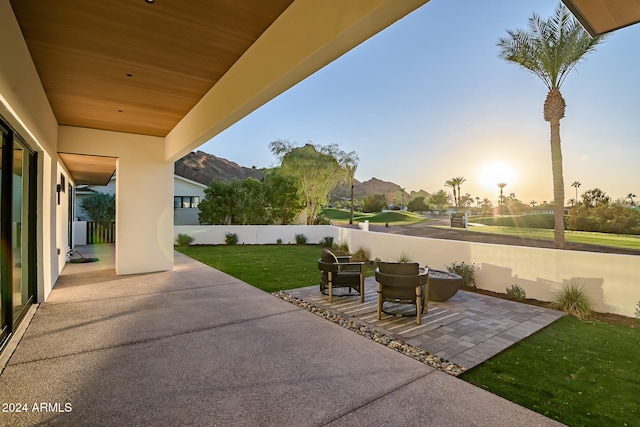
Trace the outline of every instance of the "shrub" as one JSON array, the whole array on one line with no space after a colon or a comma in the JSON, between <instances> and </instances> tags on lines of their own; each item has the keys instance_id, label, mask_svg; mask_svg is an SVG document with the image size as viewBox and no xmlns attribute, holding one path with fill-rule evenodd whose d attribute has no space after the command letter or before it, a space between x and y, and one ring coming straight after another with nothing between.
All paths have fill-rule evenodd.
<instances>
[{"instance_id":1,"label":"shrub","mask_svg":"<svg viewBox=\"0 0 640 427\"><path fill-rule=\"evenodd\" d=\"M474 290L476 289L475 276L476 266L473 264L468 264L464 262L456 263L455 262L450 265L446 266L447 270L450 272L461 276L463 280L463 288Z\"/></svg>"},{"instance_id":2,"label":"shrub","mask_svg":"<svg viewBox=\"0 0 640 427\"><path fill-rule=\"evenodd\" d=\"M352 256L352 260L355 261L367 262L369 259L370 254L369 254L368 250L362 247L360 247Z\"/></svg>"},{"instance_id":3,"label":"shrub","mask_svg":"<svg viewBox=\"0 0 640 427\"><path fill-rule=\"evenodd\" d=\"M408 254L404 252L402 252L400 256L397 260L397 262L404 263L408 263L412 262L412 261Z\"/></svg>"},{"instance_id":4,"label":"shrub","mask_svg":"<svg viewBox=\"0 0 640 427\"><path fill-rule=\"evenodd\" d=\"M521 301L525 299L526 298L526 294L525 290L515 283L514 285L512 285L506 289L506 293L509 297L510 298L514 300Z\"/></svg>"},{"instance_id":5,"label":"shrub","mask_svg":"<svg viewBox=\"0 0 640 427\"><path fill-rule=\"evenodd\" d=\"M225 233L225 243L228 245L236 245L238 242L238 235L235 233Z\"/></svg>"},{"instance_id":6,"label":"shrub","mask_svg":"<svg viewBox=\"0 0 640 427\"><path fill-rule=\"evenodd\" d=\"M640 319L640 300L638 303L634 314L637 319Z\"/></svg>"},{"instance_id":7,"label":"shrub","mask_svg":"<svg viewBox=\"0 0 640 427\"><path fill-rule=\"evenodd\" d=\"M295 234L295 238L296 244L302 245L307 243L307 237L303 234Z\"/></svg>"},{"instance_id":8,"label":"shrub","mask_svg":"<svg viewBox=\"0 0 640 427\"><path fill-rule=\"evenodd\" d=\"M319 245L324 248L331 248L333 245L334 238L331 236L325 236L324 238L320 240Z\"/></svg>"},{"instance_id":9,"label":"shrub","mask_svg":"<svg viewBox=\"0 0 640 427\"><path fill-rule=\"evenodd\" d=\"M276 240L276 244L278 245L282 245L283 242L281 238L279 238Z\"/></svg>"},{"instance_id":10,"label":"shrub","mask_svg":"<svg viewBox=\"0 0 640 427\"><path fill-rule=\"evenodd\" d=\"M382 260L378 257L376 257L373 261L373 263L374 267L378 265L381 261Z\"/></svg>"},{"instance_id":11,"label":"shrub","mask_svg":"<svg viewBox=\"0 0 640 427\"><path fill-rule=\"evenodd\" d=\"M339 245L334 244L332 247L332 251L337 255L345 255L345 256L350 254L350 250L348 245L347 243L343 243Z\"/></svg>"},{"instance_id":12,"label":"shrub","mask_svg":"<svg viewBox=\"0 0 640 427\"><path fill-rule=\"evenodd\" d=\"M323 214L319 214L321 215L317 215L313 222L314 225L331 225L331 221L328 217Z\"/></svg>"},{"instance_id":13,"label":"shrub","mask_svg":"<svg viewBox=\"0 0 640 427\"><path fill-rule=\"evenodd\" d=\"M177 245L182 246L189 246L194 240L194 238L186 234L178 234L176 241L177 241Z\"/></svg>"},{"instance_id":14,"label":"shrub","mask_svg":"<svg viewBox=\"0 0 640 427\"><path fill-rule=\"evenodd\" d=\"M567 286L563 288L554 299L551 305L555 308L561 310L570 315L579 319L583 319L589 316L592 311L593 302L582 284L572 282Z\"/></svg>"}]
</instances>

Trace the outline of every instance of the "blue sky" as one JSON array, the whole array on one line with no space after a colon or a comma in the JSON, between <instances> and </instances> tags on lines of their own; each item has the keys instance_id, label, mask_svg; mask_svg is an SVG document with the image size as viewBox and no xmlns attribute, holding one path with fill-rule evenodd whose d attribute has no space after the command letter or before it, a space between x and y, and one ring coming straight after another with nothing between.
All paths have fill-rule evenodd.
<instances>
[{"instance_id":1,"label":"blue sky","mask_svg":"<svg viewBox=\"0 0 640 427\"><path fill-rule=\"evenodd\" d=\"M444 181L461 175L466 178L461 191L481 198L498 199L497 182L506 182L505 194L514 193L522 202L553 200L548 122L543 120L543 105L548 89L538 78L499 58L496 43L510 29L525 28L532 11L548 18L559 3L547 0L432 0L427 4L346 54L204 144L199 149L247 167L271 167L278 163L267 147L272 140L288 139L299 145L309 142L324 145L336 143L345 151L356 151L360 160L355 178L363 182L373 177L394 182L410 191L422 189L431 192L445 188ZM640 196L640 24L614 32L570 74L561 89L567 104L566 115L561 124L566 199L575 197L574 181L580 181L579 193L598 187L615 199L631 193Z\"/></svg>"}]
</instances>

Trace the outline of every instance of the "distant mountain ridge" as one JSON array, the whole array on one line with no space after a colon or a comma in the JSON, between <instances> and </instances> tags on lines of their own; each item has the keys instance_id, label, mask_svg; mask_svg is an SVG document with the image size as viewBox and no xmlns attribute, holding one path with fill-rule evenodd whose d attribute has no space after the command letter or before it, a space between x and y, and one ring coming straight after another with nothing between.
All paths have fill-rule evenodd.
<instances>
[{"instance_id":1,"label":"distant mountain ridge","mask_svg":"<svg viewBox=\"0 0 640 427\"><path fill-rule=\"evenodd\" d=\"M241 166L234 162L200 151L194 151L175 162L173 173L208 186L212 181L230 182L234 179L243 180L252 177L259 180L263 179L264 173L262 169L249 168ZM411 199L421 195L426 197L430 194L422 190L410 194L397 184L375 178L362 182L354 180L354 197L361 200L366 196L380 194L384 194L390 204L394 201L407 203ZM339 196L348 198L348 186L343 185L339 190Z\"/></svg>"},{"instance_id":2,"label":"distant mountain ridge","mask_svg":"<svg viewBox=\"0 0 640 427\"><path fill-rule=\"evenodd\" d=\"M260 180L264 177L264 172L260 170L241 166L234 162L200 151L196 151L188 154L174 163L174 173L197 182L208 185L213 181L231 182L234 178L240 180L244 180L250 177Z\"/></svg>"}]
</instances>

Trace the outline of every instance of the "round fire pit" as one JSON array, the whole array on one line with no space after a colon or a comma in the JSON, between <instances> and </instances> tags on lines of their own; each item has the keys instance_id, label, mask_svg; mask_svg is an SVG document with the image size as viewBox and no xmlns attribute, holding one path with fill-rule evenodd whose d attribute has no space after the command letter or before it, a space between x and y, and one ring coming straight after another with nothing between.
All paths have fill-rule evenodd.
<instances>
[{"instance_id":1,"label":"round fire pit","mask_svg":"<svg viewBox=\"0 0 640 427\"><path fill-rule=\"evenodd\" d=\"M432 301L441 302L445 301L453 297L462 286L463 285L463 281L462 277L456 274L444 271L428 269L428 300Z\"/></svg>"}]
</instances>

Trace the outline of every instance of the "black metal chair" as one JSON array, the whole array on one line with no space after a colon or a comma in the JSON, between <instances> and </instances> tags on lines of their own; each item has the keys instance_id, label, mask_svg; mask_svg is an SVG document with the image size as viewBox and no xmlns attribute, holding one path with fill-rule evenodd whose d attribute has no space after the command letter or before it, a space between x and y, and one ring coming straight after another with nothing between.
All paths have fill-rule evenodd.
<instances>
[{"instance_id":1,"label":"black metal chair","mask_svg":"<svg viewBox=\"0 0 640 427\"><path fill-rule=\"evenodd\" d=\"M338 289L346 290L341 293L335 296L350 295L352 290L360 294L360 302L364 302L364 262L353 262L349 256L336 256L329 250L325 248L323 251L322 256L318 261L318 268L321 272L320 291L324 294L329 296L329 303L333 302L334 290Z\"/></svg>"},{"instance_id":2,"label":"black metal chair","mask_svg":"<svg viewBox=\"0 0 640 427\"><path fill-rule=\"evenodd\" d=\"M418 263L397 263L379 262L375 272L376 281L378 282L378 304L377 317L380 321L383 312L390 314L397 314L385 311L384 306L386 302L394 304L412 304L416 306L415 316L417 325L421 325L421 316L423 312L428 312L428 302L425 296L427 293L425 289L428 278L428 268L419 268ZM412 312L403 315L414 315Z\"/></svg>"}]
</instances>

